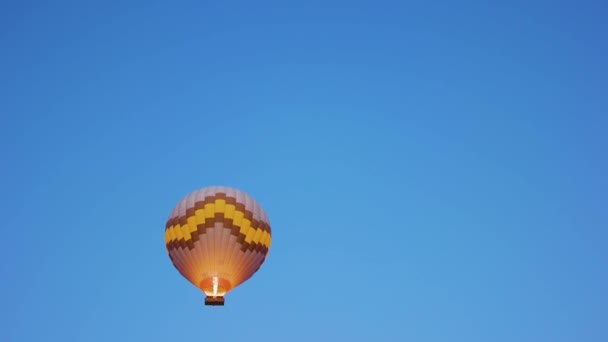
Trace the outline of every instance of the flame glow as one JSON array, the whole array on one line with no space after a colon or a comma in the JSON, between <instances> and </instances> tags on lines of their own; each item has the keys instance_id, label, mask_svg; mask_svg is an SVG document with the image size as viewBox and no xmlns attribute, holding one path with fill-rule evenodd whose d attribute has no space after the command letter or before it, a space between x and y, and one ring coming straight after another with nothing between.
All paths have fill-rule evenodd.
<instances>
[{"instance_id":1,"label":"flame glow","mask_svg":"<svg viewBox=\"0 0 608 342\"><path fill-rule=\"evenodd\" d=\"M218 277L213 277L213 295L215 296L217 295L218 285Z\"/></svg>"}]
</instances>

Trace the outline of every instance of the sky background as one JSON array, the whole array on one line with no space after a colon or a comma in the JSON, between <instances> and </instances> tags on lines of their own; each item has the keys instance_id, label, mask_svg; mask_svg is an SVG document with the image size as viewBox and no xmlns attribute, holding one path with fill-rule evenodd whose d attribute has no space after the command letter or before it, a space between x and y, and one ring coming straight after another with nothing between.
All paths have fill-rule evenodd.
<instances>
[{"instance_id":1,"label":"sky background","mask_svg":"<svg viewBox=\"0 0 608 342\"><path fill-rule=\"evenodd\" d=\"M608 39L607 6L600 1L288 1L4 1L0 7L0 122L2 245L0 252L0 341L70 341L460 341L471 342L608 341L608 179ZM263 205L272 223L273 241L268 258L256 275L228 295L224 307L204 307L204 296L177 273L167 257L163 240L165 222L174 205L188 192L210 185L228 185L246 191Z\"/></svg>"}]
</instances>

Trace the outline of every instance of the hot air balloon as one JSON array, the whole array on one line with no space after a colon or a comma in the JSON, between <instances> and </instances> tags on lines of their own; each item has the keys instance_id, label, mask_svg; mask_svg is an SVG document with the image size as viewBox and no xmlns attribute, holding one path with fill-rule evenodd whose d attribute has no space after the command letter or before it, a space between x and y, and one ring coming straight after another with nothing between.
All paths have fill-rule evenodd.
<instances>
[{"instance_id":1,"label":"hot air balloon","mask_svg":"<svg viewBox=\"0 0 608 342\"><path fill-rule=\"evenodd\" d=\"M224 296L251 277L259 269L266 258L271 242L271 230L268 218L260 204L247 194L234 188L219 186L212 186L193 191L178 202L172 211L166 224L164 239L168 255L172 263L181 275L205 294L205 305L224 305Z\"/></svg>"}]
</instances>

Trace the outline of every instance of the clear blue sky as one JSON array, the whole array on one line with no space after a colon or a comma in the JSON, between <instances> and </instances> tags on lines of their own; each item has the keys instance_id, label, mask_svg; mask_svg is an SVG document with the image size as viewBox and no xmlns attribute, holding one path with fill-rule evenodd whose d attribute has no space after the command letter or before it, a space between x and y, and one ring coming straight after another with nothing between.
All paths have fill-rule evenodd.
<instances>
[{"instance_id":1,"label":"clear blue sky","mask_svg":"<svg viewBox=\"0 0 608 342\"><path fill-rule=\"evenodd\" d=\"M98 1L5 1L0 8L0 137L3 246L0 250L0 341L343 341L608 342L608 209L608 39L607 7L599 1L519 1L497 3L489 1L289 1ZM204 307L202 294L182 278L171 265L163 245L164 224L175 203L188 192L209 185L229 185L250 193L265 207L273 228L273 242L267 261L254 277L228 295L225 307Z\"/></svg>"}]
</instances>

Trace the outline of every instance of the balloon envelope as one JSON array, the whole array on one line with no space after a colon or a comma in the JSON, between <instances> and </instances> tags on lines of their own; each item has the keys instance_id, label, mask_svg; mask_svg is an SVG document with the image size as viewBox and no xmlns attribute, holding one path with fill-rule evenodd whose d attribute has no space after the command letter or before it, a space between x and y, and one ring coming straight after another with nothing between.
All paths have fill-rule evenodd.
<instances>
[{"instance_id":1,"label":"balloon envelope","mask_svg":"<svg viewBox=\"0 0 608 342\"><path fill-rule=\"evenodd\" d=\"M164 238L167 252L175 268L191 283L203 291L207 297L206 303L211 304L219 298L223 306L223 297L231 290L235 288L251 277L260 267L267 256L271 242L271 230L268 218L261 205L246 193L230 187L215 186L197 190L189 194L179 201L172 211L166 224Z\"/></svg>"}]
</instances>

